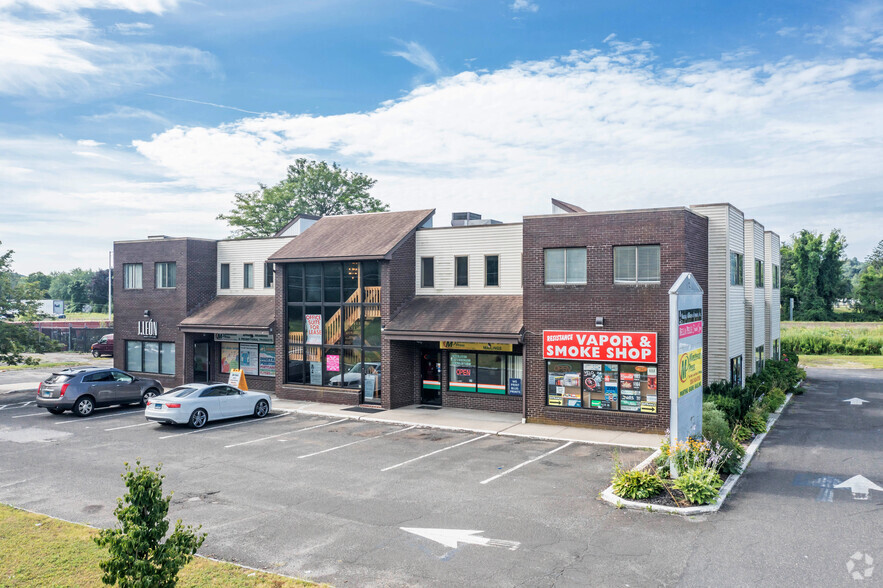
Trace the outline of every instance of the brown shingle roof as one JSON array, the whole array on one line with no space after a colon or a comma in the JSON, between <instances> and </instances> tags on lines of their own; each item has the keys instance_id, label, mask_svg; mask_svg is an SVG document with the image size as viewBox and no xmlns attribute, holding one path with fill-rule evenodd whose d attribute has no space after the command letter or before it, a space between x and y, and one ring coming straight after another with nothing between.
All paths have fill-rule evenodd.
<instances>
[{"instance_id":1,"label":"brown shingle roof","mask_svg":"<svg viewBox=\"0 0 883 588\"><path fill-rule=\"evenodd\" d=\"M392 339L421 340L444 340L518 343L523 327L521 296L478 295L474 296L417 296L401 310L384 329L384 335Z\"/></svg>"},{"instance_id":2,"label":"brown shingle roof","mask_svg":"<svg viewBox=\"0 0 883 588\"><path fill-rule=\"evenodd\" d=\"M183 320L179 325L182 330L190 332L263 332L268 331L274 321L274 296L233 296L223 295L217 297L205 306Z\"/></svg>"},{"instance_id":3,"label":"brown shingle roof","mask_svg":"<svg viewBox=\"0 0 883 588\"><path fill-rule=\"evenodd\" d=\"M327 259L380 259L388 257L400 242L412 231L419 227L434 213L434 209L398 212L372 213L322 217L300 235L270 257L268 261L301 261Z\"/></svg>"}]
</instances>

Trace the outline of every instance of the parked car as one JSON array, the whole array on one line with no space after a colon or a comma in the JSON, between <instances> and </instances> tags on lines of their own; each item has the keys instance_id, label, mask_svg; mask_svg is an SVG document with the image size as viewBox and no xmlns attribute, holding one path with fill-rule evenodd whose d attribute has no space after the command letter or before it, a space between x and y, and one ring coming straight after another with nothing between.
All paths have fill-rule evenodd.
<instances>
[{"instance_id":1,"label":"parked car","mask_svg":"<svg viewBox=\"0 0 883 588\"><path fill-rule=\"evenodd\" d=\"M91 350L93 357L99 357L102 355L107 355L113 358L114 346L114 334L107 334L91 346Z\"/></svg>"},{"instance_id":2,"label":"parked car","mask_svg":"<svg viewBox=\"0 0 883 588\"><path fill-rule=\"evenodd\" d=\"M149 420L168 425L173 424L186 424L198 430L211 421L252 415L260 419L268 415L271 409L271 397L264 393L240 390L226 384L189 383L175 388L162 395L149 399L145 411L145 417Z\"/></svg>"},{"instance_id":3,"label":"parked car","mask_svg":"<svg viewBox=\"0 0 883 588\"><path fill-rule=\"evenodd\" d=\"M36 406L45 408L54 414L60 414L68 410L81 417L89 416L97 407L140 403L145 406L148 399L163 393L163 386L156 380L137 377L117 369L85 366L84 367L66 368L54 373L39 385L36 397Z\"/></svg>"},{"instance_id":4,"label":"parked car","mask_svg":"<svg viewBox=\"0 0 883 588\"><path fill-rule=\"evenodd\" d=\"M341 375L332 377L329 381L330 386L341 386L341 380L343 383L343 387L360 387L362 364L357 362L351 369ZM365 362L365 376L376 376L377 388L379 389L381 363L377 362Z\"/></svg>"}]
</instances>

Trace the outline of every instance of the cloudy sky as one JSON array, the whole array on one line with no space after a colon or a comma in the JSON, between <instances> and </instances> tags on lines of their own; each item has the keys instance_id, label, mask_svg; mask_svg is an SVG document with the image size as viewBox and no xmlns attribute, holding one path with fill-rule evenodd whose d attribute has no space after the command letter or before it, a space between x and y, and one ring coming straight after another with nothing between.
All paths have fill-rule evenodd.
<instances>
[{"instance_id":1,"label":"cloudy sky","mask_svg":"<svg viewBox=\"0 0 883 588\"><path fill-rule=\"evenodd\" d=\"M277 182L296 157L331 160L378 179L373 193L397 209L435 207L437 225L446 224L453 210L471 210L506 222L550 211L550 196L597 210L729 201L784 237L803 227L825 231L837 226L847 234L849 255L864 258L883 234L883 1L828 2L680 2L509 0L263 0L259 2L164 0L0 0L0 242L15 250L15 269L23 273L104 266L113 241L159 234L224 238L229 229L214 217L229 210L234 194Z\"/></svg>"}]
</instances>

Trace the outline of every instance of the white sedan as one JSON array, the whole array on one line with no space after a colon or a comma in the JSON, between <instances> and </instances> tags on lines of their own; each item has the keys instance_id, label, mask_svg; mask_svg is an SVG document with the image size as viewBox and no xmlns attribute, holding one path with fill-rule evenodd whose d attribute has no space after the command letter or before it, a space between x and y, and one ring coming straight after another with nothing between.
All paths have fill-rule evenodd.
<instances>
[{"instance_id":1,"label":"white sedan","mask_svg":"<svg viewBox=\"0 0 883 588\"><path fill-rule=\"evenodd\" d=\"M145 410L145 416L148 420L166 424L188 424L193 428L199 429L210 421L252 415L258 418L264 418L271 411L271 400L269 394L241 390L225 384L208 384L192 383L177 387L161 395L150 399Z\"/></svg>"}]
</instances>

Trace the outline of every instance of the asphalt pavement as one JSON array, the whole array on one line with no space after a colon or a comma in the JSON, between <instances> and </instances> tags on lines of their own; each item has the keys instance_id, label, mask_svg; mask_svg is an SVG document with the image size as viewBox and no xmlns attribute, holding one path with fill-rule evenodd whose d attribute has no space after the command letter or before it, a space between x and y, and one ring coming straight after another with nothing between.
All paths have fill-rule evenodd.
<instances>
[{"instance_id":1,"label":"asphalt pavement","mask_svg":"<svg viewBox=\"0 0 883 588\"><path fill-rule=\"evenodd\" d=\"M130 407L99 410L90 419L51 415L28 404L31 395L13 394L0 397L0 502L99 526L112 526L115 498L124 492L119 475L124 461L164 462L166 491L175 491L171 514L209 532L201 554L341 586L522 586L881 586L883 565L859 581L852 578L869 570L866 557L883 562L883 493L872 489L864 497L839 486L859 474L882 487L883 370L811 370L806 394L793 399L720 512L692 518L616 509L596 498L609 481L614 451L632 465L647 455L646 451L428 429L310 415L277 413L263 420L242 419L215 424L199 431L146 423L141 412ZM868 403L843 402L856 396Z\"/></svg>"}]
</instances>

